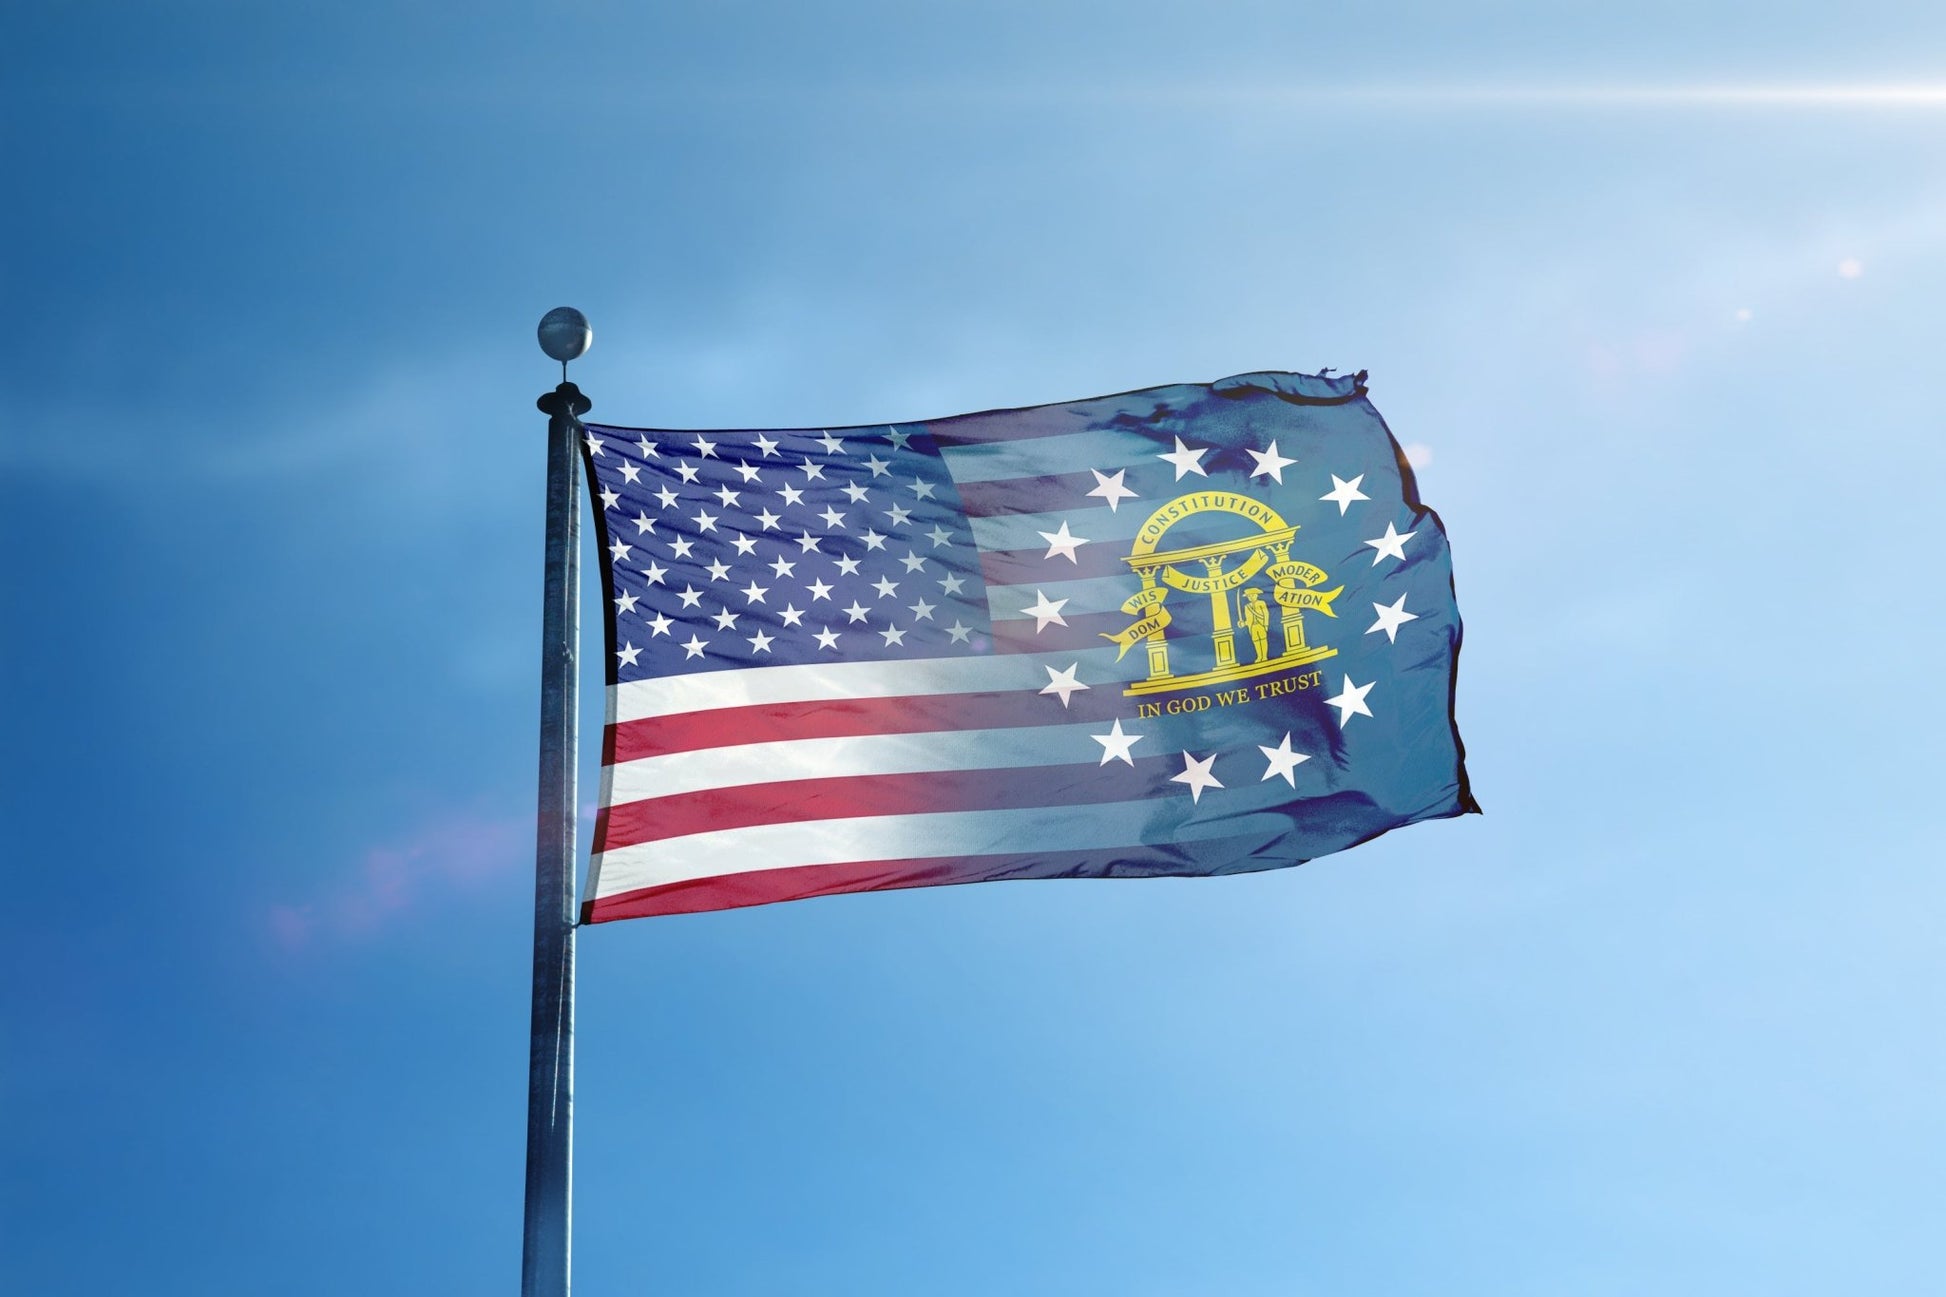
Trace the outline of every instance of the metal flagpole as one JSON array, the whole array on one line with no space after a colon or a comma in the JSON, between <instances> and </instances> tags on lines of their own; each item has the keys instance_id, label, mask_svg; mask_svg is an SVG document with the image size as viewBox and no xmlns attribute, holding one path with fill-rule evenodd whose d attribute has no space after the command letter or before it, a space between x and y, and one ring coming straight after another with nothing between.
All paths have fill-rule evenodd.
<instances>
[{"instance_id":1,"label":"metal flagpole","mask_svg":"<svg viewBox=\"0 0 1946 1297\"><path fill-rule=\"evenodd\" d=\"M534 946L522 1279L521 1297L568 1297L570 1283L572 1156L572 1108L578 684L580 470L579 418L592 404L566 377L567 362L584 354L592 338L585 316L571 308L557 308L544 316L538 331L543 352L562 363L562 384L536 401L539 409L549 415Z\"/></svg>"}]
</instances>

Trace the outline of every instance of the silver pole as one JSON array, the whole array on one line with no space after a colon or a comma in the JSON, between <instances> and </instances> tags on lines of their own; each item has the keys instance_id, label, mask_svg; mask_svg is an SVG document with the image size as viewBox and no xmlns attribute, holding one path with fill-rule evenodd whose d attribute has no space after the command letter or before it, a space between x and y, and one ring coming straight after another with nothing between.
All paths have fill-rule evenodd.
<instances>
[{"instance_id":1,"label":"silver pole","mask_svg":"<svg viewBox=\"0 0 1946 1297\"><path fill-rule=\"evenodd\" d=\"M564 382L536 402L549 415L536 874L522 1297L568 1297L571 1263L573 1020L577 795L580 469L578 439L582 432L579 419L592 405L565 376L565 363L583 353L591 337L580 314L561 307L543 320L540 333L543 350L563 364Z\"/></svg>"}]
</instances>

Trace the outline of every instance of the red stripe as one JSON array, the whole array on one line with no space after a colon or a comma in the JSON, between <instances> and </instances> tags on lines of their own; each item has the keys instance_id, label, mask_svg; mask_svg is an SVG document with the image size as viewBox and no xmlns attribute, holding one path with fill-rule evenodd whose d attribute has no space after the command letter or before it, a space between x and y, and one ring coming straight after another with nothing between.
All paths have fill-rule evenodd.
<instances>
[{"instance_id":1,"label":"red stripe","mask_svg":"<svg viewBox=\"0 0 1946 1297\"><path fill-rule=\"evenodd\" d=\"M1104 498L1087 496L1100 485L1092 473L1083 472L955 483L964 513L970 518L1020 514L1036 514L1059 510L1092 511L1108 507Z\"/></svg>"},{"instance_id":2,"label":"red stripe","mask_svg":"<svg viewBox=\"0 0 1946 1297\"><path fill-rule=\"evenodd\" d=\"M1094 430L1105 422L1103 415L1111 419L1122 413L1124 402L1121 398L1109 397L1086 402L997 410L927 421L927 429L937 446L944 448L1004 441L1033 439Z\"/></svg>"},{"instance_id":3,"label":"red stripe","mask_svg":"<svg viewBox=\"0 0 1946 1297\"><path fill-rule=\"evenodd\" d=\"M1150 757L1131 765L1070 765L836 777L782 781L702 790L605 807L596 818L596 852L708 831L833 819L1085 804L1139 800L1165 786L1177 763L1175 758Z\"/></svg>"},{"instance_id":4,"label":"red stripe","mask_svg":"<svg viewBox=\"0 0 1946 1297\"><path fill-rule=\"evenodd\" d=\"M592 924L630 918L722 910L841 893L984 881L979 876L954 877L959 860L939 859L863 862L751 871L650 887L584 903L581 921Z\"/></svg>"},{"instance_id":5,"label":"red stripe","mask_svg":"<svg viewBox=\"0 0 1946 1297\"><path fill-rule=\"evenodd\" d=\"M680 752L774 741L882 734L948 732L1110 720L1129 712L1118 682L1071 694L1066 709L1055 698L1030 688L1000 692L833 700L783 704L760 704L647 718L611 725L605 732L603 763L610 764Z\"/></svg>"},{"instance_id":6,"label":"red stripe","mask_svg":"<svg viewBox=\"0 0 1946 1297\"><path fill-rule=\"evenodd\" d=\"M918 858L767 869L659 885L590 901L581 909L584 924L631 918L712 911L844 893L995 881L1064 878L1195 876L1283 867L1299 861L1274 854L1251 858L1262 839L1255 835L1201 841L1193 855L1169 846L1104 847L1092 851L1002 854L940 858Z\"/></svg>"}]
</instances>

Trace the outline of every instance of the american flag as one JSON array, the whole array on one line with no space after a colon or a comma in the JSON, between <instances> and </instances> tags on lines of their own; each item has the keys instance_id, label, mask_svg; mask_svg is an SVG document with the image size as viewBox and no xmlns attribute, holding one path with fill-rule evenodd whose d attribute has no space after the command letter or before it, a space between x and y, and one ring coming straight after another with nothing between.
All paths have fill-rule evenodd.
<instances>
[{"instance_id":1,"label":"american flag","mask_svg":"<svg viewBox=\"0 0 1946 1297\"><path fill-rule=\"evenodd\" d=\"M1444 533L1356 376L1258 374L1059 405L916 422L827 429L691 432L586 424L583 448L602 545L608 685L602 792L583 918L588 922L738 906L842 892L1014 878L1230 873L1294 864L1414 820L1474 810L1450 705L1459 634ZM1369 593L1376 622L1354 625Z\"/></svg>"}]
</instances>

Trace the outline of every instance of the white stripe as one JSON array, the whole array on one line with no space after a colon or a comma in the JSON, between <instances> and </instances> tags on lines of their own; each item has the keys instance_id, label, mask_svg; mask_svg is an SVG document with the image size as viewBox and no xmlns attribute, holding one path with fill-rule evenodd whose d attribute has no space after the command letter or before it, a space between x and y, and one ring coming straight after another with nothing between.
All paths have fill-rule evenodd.
<instances>
[{"instance_id":1,"label":"white stripe","mask_svg":"<svg viewBox=\"0 0 1946 1297\"><path fill-rule=\"evenodd\" d=\"M942 448L941 453L951 475L957 482L980 482L1018 478L1030 478L1143 465L1159 453L1151 438L1137 433L1115 429L1096 429L1046 437Z\"/></svg>"},{"instance_id":2,"label":"white stripe","mask_svg":"<svg viewBox=\"0 0 1946 1297\"><path fill-rule=\"evenodd\" d=\"M1037 605L1042 594L1051 602L1066 600L1066 606L1060 611L1063 617L1098 612L1118 611L1122 603L1141 587L1132 573L1125 578L1093 578L1065 581L1045 581L1027 585L993 586L987 589L989 609L994 621L1007 621L1032 618L1028 610Z\"/></svg>"},{"instance_id":3,"label":"white stripe","mask_svg":"<svg viewBox=\"0 0 1946 1297\"><path fill-rule=\"evenodd\" d=\"M1123 498L1120 510L1110 512L1093 505L1078 505L1073 509L1030 514L1010 514L971 518L969 522L976 545L983 550L1046 549L1048 544L1043 533L1057 533L1064 521L1089 542L1131 540L1136 536L1154 506L1143 507L1137 502Z\"/></svg>"},{"instance_id":4,"label":"white stripe","mask_svg":"<svg viewBox=\"0 0 1946 1297\"><path fill-rule=\"evenodd\" d=\"M890 661L855 661L715 671L631 681L611 687L612 723L721 708L816 701L987 692L1045 685L1044 663L1066 667L1077 655L1070 651L1048 655L1002 654L984 657Z\"/></svg>"},{"instance_id":5,"label":"white stripe","mask_svg":"<svg viewBox=\"0 0 1946 1297\"><path fill-rule=\"evenodd\" d=\"M1197 824L1187 823L1196 810L1189 797L1114 803L823 820L719 830L618 848L595 856L597 899L673 882L776 868L825 865L859 861L1067 851L1136 846L1145 842L1186 842L1234 834L1247 829L1242 817Z\"/></svg>"},{"instance_id":6,"label":"white stripe","mask_svg":"<svg viewBox=\"0 0 1946 1297\"><path fill-rule=\"evenodd\" d=\"M1102 723L1080 723L987 730L830 737L800 740L783 740L675 753L620 763L612 768L609 805L712 789L800 779L1097 763L1102 750L1089 736L1106 728ZM1047 697L1046 704L1057 716L1063 710L1055 698Z\"/></svg>"}]
</instances>

